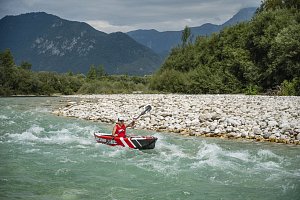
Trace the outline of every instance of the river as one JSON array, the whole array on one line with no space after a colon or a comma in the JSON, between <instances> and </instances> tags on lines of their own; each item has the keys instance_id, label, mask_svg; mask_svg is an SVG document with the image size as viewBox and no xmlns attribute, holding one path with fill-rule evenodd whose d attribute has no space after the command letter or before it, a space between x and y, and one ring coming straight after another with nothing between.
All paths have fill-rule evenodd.
<instances>
[{"instance_id":1,"label":"river","mask_svg":"<svg viewBox=\"0 0 300 200\"><path fill-rule=\"evenodd\" d=\"M300 199L300 146L268 143L258 143L251 141L226 140L218 138L186 137L172 134L133 130L128 131L136 135L153 135L158 137L155 149L142 151L119 147L112 147L96 143L93 137L94 131L111 132L112 125L105 124L72 118L59 117L51 114L52 107L59 106L61 98L35 97L18 97L14 98L0 98L0 153L1 157L0 174L0 199L123 199L221 199L274 199Z\"/></svg>"}]
</instances>

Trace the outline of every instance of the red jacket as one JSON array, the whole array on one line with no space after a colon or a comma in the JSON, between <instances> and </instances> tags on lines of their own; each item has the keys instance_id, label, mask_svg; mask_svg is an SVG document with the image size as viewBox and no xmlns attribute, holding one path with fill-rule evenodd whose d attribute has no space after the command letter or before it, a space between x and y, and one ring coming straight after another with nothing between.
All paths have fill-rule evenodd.
<instances>
[{"instance_id":1,"label":"red jacket","mask_svg":"<svg viewBox=\"0 0 300 200\"><path fill-rule=\"evenodd\" d=\"M124 123L121 127L119 124L116 124L116 132L115 133L120 137L126 137L126 126Z\"/></svg>"}]
</instances>

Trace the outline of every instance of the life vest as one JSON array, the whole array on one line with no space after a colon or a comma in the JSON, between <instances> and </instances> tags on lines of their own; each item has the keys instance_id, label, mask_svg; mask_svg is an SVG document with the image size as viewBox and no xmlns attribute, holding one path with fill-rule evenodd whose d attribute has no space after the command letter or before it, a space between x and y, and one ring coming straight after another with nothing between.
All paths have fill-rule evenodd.
<instances>
[{"instance_id":1,"label":"life vest","mask_svg":"<svg viewBox=\"0 0 300 200\"><path fill-rule=\"evenodd\" d=\"M119 124L116 124L116 134L120 137L126 137L126 126L124 123L121 127Z\"/></svg>"}]
</instances>

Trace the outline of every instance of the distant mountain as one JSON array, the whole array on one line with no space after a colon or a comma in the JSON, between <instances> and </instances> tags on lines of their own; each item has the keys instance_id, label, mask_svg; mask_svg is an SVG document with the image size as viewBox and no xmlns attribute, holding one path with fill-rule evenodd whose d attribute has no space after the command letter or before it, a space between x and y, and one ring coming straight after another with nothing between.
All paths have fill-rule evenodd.
<instances>
[{"instance_id":1,"label":"distant mountain","mask_svg":"<svg viewBox=\"0 0 300 200\"><path fill-rule=\"evenodd\" d=\"M171 48L177 46L181 41L181 35L182 31L170 31L160 32L152 29L150 30L138 30L127 32L127 34L138 42L150 48L160 55L165 56L168 54ZM252 7L242 9L230 19L221 25L217 25L209 23L204 24L198 27L191 27L191 32L194 37L201 35L209 35L215 32L219 32L221 30L225 27L233 25L237 23L245 21L249 21L253 16L257 8Z\"/></svg>"},{"instance_id":2,"label":"distant mountain","mask_svg":"<svg viewBox=\"0 0 300 200\"><path fill-rule=\"evenodd\" d=\"M242 9L230 19L220 26L225 27L236 24L240 22L249 21L254 15L257 9L256 7L250 7L248 8L244 8Z\"/></svg>"},{"instance_id":3,"label":"distant mountain","mask_svg":"<svg viewBox=\"0 0 300 200\"><path fill-rule=\"evenodd\" d=\"M161 58L149 48L142 45L134 40L126 34L120 32L108 34L97 30L85 23L65 20L53 15L42 12L23 14L16 16L6 16L0 20L0 51L10 48L17 64L24 60L32 63L33 70L40 71L50 71L65 72L69 71L86 73L92 64L97 66L102 64L108 74L137 74L141 75L151 73L157 69L161 63Z\"/></svg>"}]
</instances>

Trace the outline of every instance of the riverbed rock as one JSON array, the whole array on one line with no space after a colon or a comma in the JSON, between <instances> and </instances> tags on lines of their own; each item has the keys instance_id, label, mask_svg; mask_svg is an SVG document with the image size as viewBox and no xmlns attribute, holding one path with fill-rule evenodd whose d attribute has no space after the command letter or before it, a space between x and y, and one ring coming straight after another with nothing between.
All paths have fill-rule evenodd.
<instances>
[{"instance_id":1,"label":"riverbed rock","mask_svg":"<svg viewBox=\"0 0 300 200\"><path fill-rule=\"evenodd\" d=\"M241 134L242 139L243 138L247 138L249 136L247 132L243 131Z\"/></svg>"},{"instance_id":2,"label":"riverbed rock","mask_svg":"<svg viewBox=\"0 0 300 200\"><path fill-rule=\"evenodd\" d=\"M264 139L269 139L269 138L271 135L271 133L267 132L268 133L264 133L263 136Z\"/></svg>"},{"instance_id":3,"label":"riverbed rock","mask_svg":"<svg viewBox=\"0 0 300 200\"><path fill-rule=\"evenodd\" d=\"M267 123L269 128L270 127L274 127L278 125L279 124L275 121L269 121Z\"/></svg>"},{"instance_id":4,"label":"riverbed rock","mask_svg":"<svg viewBox=\"0 0 300 200\"><path fill-rule=\"evenodd\" d=\"M231 125L232 126L236 127L240 125L241 125L241 121L238 119L228 118L227 120L227 124Z\"/></svg>"},{"instance_id":5,"label":"riverbed rock","mask_svg":"<svg viewBox=\"0 0 300 200\"><path fill-rule=\"evenodd\" d=\"M276 142L277 137L273 134L270 136L269 135L269 140L272 142Z\"/></svg>"}]
</instances>

